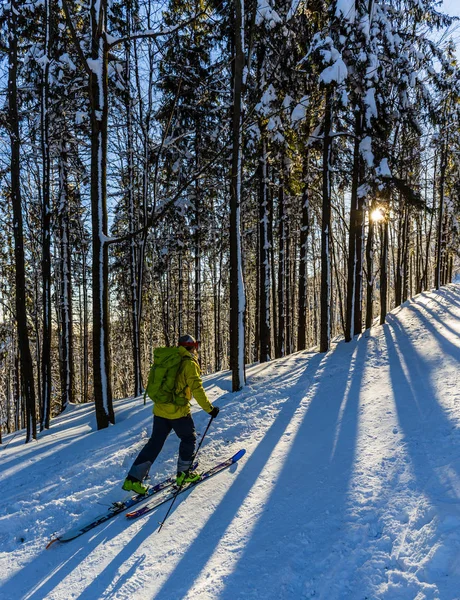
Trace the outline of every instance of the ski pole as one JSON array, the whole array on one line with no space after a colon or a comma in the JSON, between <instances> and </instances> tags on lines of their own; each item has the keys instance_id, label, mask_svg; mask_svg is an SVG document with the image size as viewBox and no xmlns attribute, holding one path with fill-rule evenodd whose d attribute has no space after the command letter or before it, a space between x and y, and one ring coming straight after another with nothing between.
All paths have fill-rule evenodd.
<instances>
[{"instance_id":1,"label":"ski pole","mask_svg":"<svg viewBox=\"0 0 460 600\"><path fill-rule=\"evenodd\" d=\"M178 495L182 489L185 481L185 476L184 477L173 498L166 514L164 518L160 523L160 526L158 532L158 534L161 530L170 513ZM191 466L196 462L196 458L200 449L204 439L214 418L212 415L203 435L197 448L191 460ZM189 473L190 467L189 468L185 475Z\"/></svg>"}]
</instances>

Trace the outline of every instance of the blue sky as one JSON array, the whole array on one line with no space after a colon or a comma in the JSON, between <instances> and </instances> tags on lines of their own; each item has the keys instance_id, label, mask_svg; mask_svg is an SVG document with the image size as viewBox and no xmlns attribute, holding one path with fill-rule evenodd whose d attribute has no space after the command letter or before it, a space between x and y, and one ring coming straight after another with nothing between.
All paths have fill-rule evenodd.
<instances>
[{"instance_id":1,"label":"blue sky","mask_svg":"<svg viewBox=\"0 0 460 600\"><path fill-rule=\"evenodd\" d=\"M450 15L460 16L460 0L443 0L442 6L439 8L444 12ZM457 54L460 58L460 21L453 25L453 36L456 40L457 46Z\"/></svg>"},{"instance_id":2,"label":"blue sky","mask_svg":"<svg viewBox=\"0 0 460 600\"><path fill-rule=\"evenodd\" d=\"M442 7L445 12L452 15L456 15L460 16L460 4L459 0L444 0L443 5Z\"/></svg>"}]
</instances>

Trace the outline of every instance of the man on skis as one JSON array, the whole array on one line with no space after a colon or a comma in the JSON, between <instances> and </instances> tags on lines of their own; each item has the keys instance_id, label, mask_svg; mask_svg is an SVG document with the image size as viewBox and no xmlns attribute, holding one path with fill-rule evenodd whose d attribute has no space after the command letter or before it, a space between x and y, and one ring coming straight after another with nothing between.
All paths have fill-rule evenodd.
<instances>
[{"instance_id":1,"label":"man on skis","mask_svg":"<svg viewBox=\"0 0 460 600\"><path fill-rule=\"evenodd\" d=\"M215 418L220 410L209 402L202 384L201 373L197 358L198 342L189 334L180 336L177 349L162 349L165 353L169 352L177 357L178 364L177 371L169 370L169 376L172 372L172 389L169 394L163 389L167 386L168 368L158 369L154 374L155 363L151 371L154 375L151 380L150 375L147 390L153 401L153 411L154 415L152 435L134 462L122 486L124 490L145 494L148 488L143 482L172 429L180 439L176 481L178 485L195 481L200 477L199 473L190 470L192 465L196 442L196 432L190 409L190 402L193 396L202 409Z\"/></svg>"}]
</instances>

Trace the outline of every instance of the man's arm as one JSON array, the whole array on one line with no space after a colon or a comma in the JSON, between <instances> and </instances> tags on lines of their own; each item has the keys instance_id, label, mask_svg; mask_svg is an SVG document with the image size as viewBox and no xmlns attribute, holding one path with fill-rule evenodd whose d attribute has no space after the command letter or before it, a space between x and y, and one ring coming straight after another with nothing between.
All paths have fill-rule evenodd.
<instances>
[{"instance_id":1,"label":"man's arm","mask_svg":"<svg viewBox=\"0 0 460 600\"><path fill-rule=\"evenodd\" d=\"M199 367L193 360L187 360L185 367L186 382L191 391L192 395L198 403L202 409L209 413L212 411L213 407L209 401L205 392L200 374Z\"/></svg>"}]
</instances>

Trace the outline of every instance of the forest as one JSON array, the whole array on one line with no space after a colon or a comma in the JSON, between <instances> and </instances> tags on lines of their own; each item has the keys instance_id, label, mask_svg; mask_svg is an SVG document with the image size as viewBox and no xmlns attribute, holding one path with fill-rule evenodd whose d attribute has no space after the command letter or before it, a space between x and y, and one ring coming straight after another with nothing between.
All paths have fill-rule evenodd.
<instances>
[{"instance_id":1,"label":"forest","mask_svg":"<svg viewBox=\"0 0 460 600\"><path fill-rule=\"evenodd\" d=\"M199 341L202 373L231 369L234 392L245 386L245 365L282 357L308 348L326 353L339 338L347 340L384 321L388 312L421 291L449 284L459 267L460 169L460 74L455 42L456 19L443 13L435 0L89 0L9 0L0 10L0 435L25 429L28 443L71 403L94 402L98 429L115 422L114 399L141 395L156 346L175 344L180 334L190 333Z\"/></svg>"}]
</instances>

